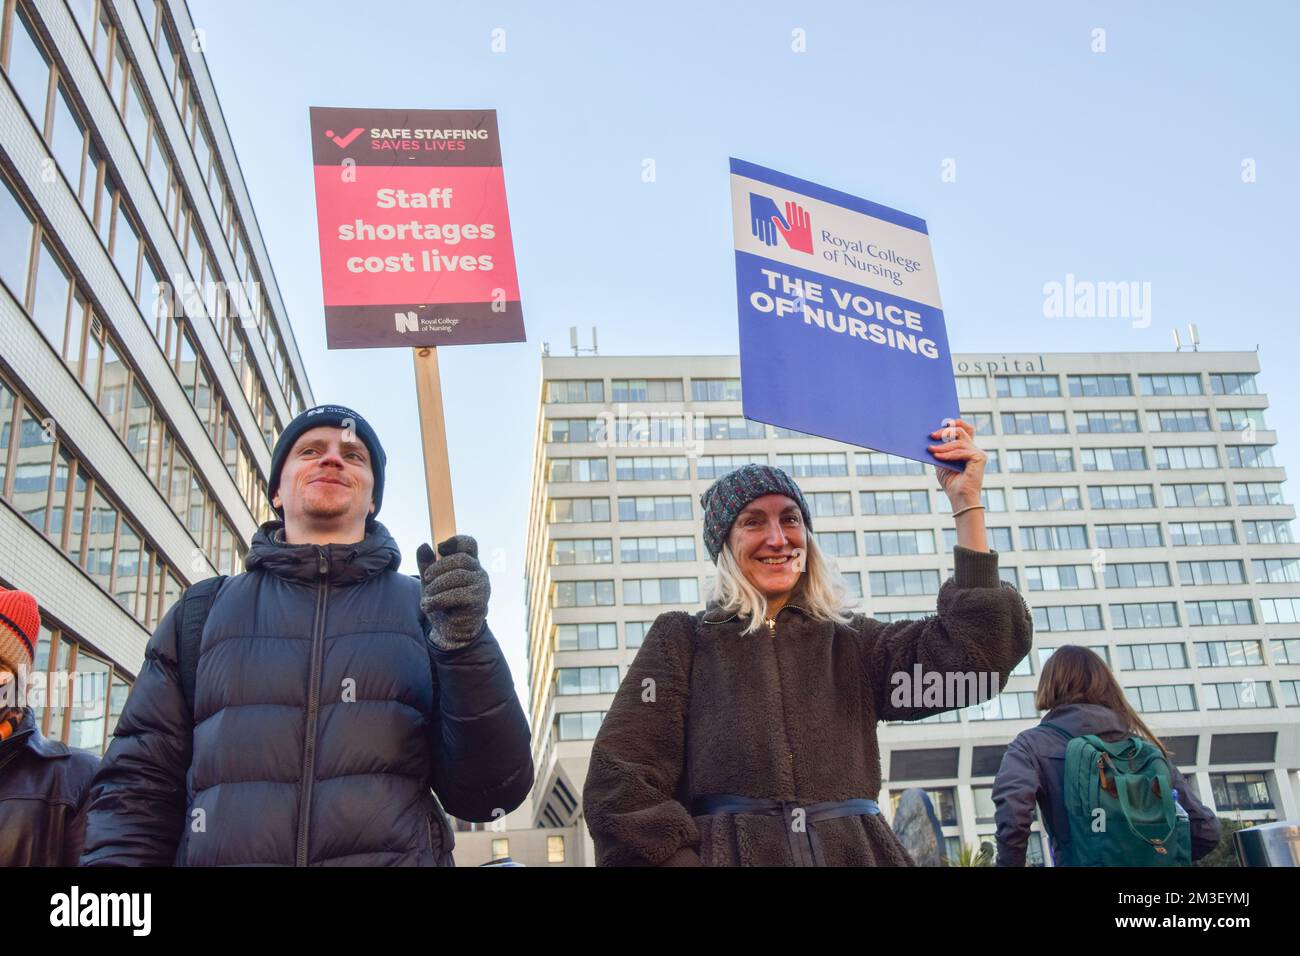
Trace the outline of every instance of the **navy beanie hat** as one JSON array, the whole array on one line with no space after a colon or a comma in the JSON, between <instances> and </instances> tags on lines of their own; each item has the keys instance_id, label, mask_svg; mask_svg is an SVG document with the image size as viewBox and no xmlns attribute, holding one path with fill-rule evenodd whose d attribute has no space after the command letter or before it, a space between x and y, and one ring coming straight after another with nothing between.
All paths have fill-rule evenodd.
<instances>
[{"instance_id":1,"label":"navy beanie hat","mask_svg":"<svg viewBox=\"0 0 1300 956\"><path fill-rule=\"evenodd\" d=\"M346 429L350 427L368 450L374 482L373 497L375 512L369 518L377 516L383 496L386 455L373 428L360 414L346 407L335 405L321 405L305 410L290 422L278 438L273 452L268 484L268 495L272 500L277 493L282 469L291 449L302 434L317 427L328 426ZM275 508L276 513L283 519L283 508Z\"/></svg>"},{"instance_id":2,"label":"navy beanie hat","mask_svg":"<svg viewBox=\"0 0 1300 956\"><path fill-rule=\"evenodd\" d=\"M781 494L793 499L798 505L807 529L813 530L809 508L799 487L784 471L766 464L750 463L720 477L701 495L700 502L704 509L704 542L714 563L732 526L742 510L755 499L771 494Z\"/></svg>"}]
</instances>

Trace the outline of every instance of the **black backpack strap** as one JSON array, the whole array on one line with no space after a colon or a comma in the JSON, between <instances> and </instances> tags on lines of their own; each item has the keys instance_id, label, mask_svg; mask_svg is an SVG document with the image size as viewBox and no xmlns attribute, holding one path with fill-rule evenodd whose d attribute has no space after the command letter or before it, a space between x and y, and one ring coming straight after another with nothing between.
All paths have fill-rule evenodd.
<instances>
[{"instance_id":1,"label":"black backpack strap","mask_svg":"<svg viewBox=\"0 0 1300 956\"><path fill-rule=\"evenodd\" d=\"M214 600L221 586L226 579L226 575L218 575L200 581L188 588L181 598L177 651L178 666L183 695L192 718L194 712L197 666L203 630Z\"/></svg>"}]
</instances>

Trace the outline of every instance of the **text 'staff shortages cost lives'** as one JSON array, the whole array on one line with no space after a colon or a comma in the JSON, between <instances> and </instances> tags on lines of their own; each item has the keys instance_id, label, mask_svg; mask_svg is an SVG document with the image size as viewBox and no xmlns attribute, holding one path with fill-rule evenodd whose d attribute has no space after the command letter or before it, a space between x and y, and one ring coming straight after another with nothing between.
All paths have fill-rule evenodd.
<instances>
[{"instance_id":1,"label":"text 'staff shortages cost lives'","mask_svg":"<svg viewBox=\"0 0 1300 956\"><path fill-rule=\"evenodd\" d=\"M494 110L405 110L312 107L310 116L328 348L349 348L469 344L524 341L525 336L507 206L496 115Z\"/></svg>"},{"instance_id":2,"label":"text 'staff shortages cost lives'","mask_svg":"<svg viewBox=\"0 0 1300 956\"><path fill-rule=\"evenodd\" d=\"M743 410L747 418L933 464L942 464L926 450L943 419L959 417L958 400L928 234L923 219L734 158L730 162L736 258Z\"/></svg>"}]
</instances>

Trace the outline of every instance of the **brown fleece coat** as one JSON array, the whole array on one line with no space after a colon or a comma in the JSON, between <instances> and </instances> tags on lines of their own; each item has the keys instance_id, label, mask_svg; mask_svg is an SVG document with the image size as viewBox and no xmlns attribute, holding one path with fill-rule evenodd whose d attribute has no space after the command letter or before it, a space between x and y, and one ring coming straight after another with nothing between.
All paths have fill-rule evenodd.
<instances>
[{"instance_id":1,"label":"brown fleece coat","mask_svg":"<svg viewBox=\"0 0 1300 956\"><path fill-rule=\"evenodd\" d=\"M828 865L914 865L882 815L849 816L795 824L795 809L822 802L879 796L881 771L875 724L881 720L917 720L953 707L894 707L892 675L939 672L999 672L999 688L1031 647L1032 617L1018 590L997 578L997 555L955 547L955 573L939 590L936 616L887 624L860 614L847 625L815 620L795 604L782 608L771 627L744 636L746 620L715 609L703 614L668 612L657 617L623 682L595 740L583 794L584 814L595 843L598 865L799 865L790 831L805 833L817 860ZM692 801L706 795L737 795L788 802L787 814L691 814Z\"/></svg>"}]
</instances>

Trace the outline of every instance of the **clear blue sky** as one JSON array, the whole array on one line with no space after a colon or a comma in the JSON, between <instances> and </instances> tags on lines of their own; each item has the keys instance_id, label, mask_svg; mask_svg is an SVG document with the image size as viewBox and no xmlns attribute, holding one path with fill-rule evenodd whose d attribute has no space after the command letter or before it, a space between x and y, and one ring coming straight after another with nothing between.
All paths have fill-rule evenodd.
<instances>
[{"instance_id":1,"label":"clear blue sky","mask_svg":"<svg viewBox=\"0 0 1300 956\"><path fill-rule=\"evenodd\" d=\"M208 61L316 397L352 405L374 422L390 457L382 518L395 534L412 573L415 547L429 535L411 357L407 350L326 351L307 119L309 105L497 109L528 343L443 349L441 360L459 530L477 536L494 583L490 623L506 649L520 689L526 685L522 563L541 342L566 353L569 325L597 326L604 354L734 353L738 349L727 157L743 158L920 215L929 225L953 352L1172 350L1171 329L1195 321L1205 350L1259 350L1270 425L1282 433L1277 458L1294 474L1300 463L1288 414L1298 406L1300 379L1295 373L1300 202L1300 68L1294 55L1300 3L781 3L478 3L189 0L193 19L207 32ZM1069 273L1085 280L1151 282L1152 324L1136 330L1129 319L1044 318L1043 285ZM495 28L505 29L506 53L491 52ZM1256 162L1257 182L1242 183L1241 163ZM1094 28L1105 29L1106 53L1092 52ZM806 31L806 53L791 51L794 29ZM941 181L943 160L955 160L956 182ZM640 178L644 158L655 160L656 182Z\"/></svg>"}]
</instances>

